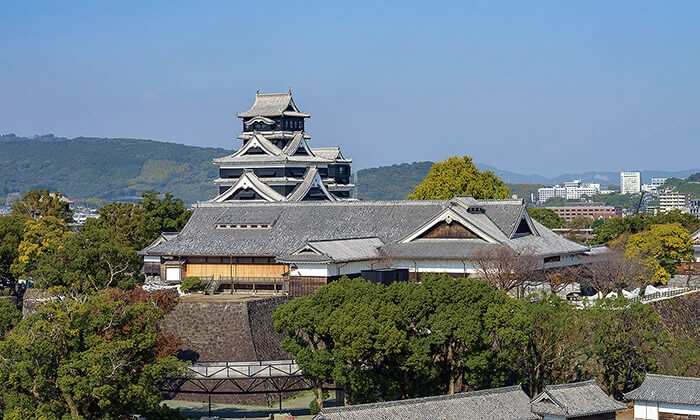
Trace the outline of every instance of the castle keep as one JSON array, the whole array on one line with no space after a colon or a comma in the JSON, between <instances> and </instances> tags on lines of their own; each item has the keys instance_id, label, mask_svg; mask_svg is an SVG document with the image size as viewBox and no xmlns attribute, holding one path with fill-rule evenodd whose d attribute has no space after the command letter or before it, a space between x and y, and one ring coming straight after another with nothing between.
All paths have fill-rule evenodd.
<instances>
[{"instance_id":1,"label":"castle keep","mask_svg":"<svg viewBox=\"0 0 700 420\"><path fill-rule=\"evenodd\" d=\"M219 177L214 181L219 187L219 195L210 201L219 203L233 201L282 202L315 201L333 201L349 199L354 186L350 182L352 160L344 158L339 147L311 148L307 142L311 138L304 130L305 119L311 116L300 111L295 104L290 92L281 94L256 94L255 102L249 110L238 114L243 123L243 132L238 137L242 142L240 149L234 154L213 160L219 167Z\"/></svg>"}]
</instances>

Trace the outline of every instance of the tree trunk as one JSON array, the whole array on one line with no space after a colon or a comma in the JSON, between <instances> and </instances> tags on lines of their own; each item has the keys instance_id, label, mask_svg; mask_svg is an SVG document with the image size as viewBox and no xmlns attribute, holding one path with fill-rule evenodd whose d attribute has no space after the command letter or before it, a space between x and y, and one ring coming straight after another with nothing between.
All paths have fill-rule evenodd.
<instances>
[{"instance_id":1,"label":"tree trunk","mask_svg":"<svg viewBox=\"0 0 700 420\"><path fill-rule=\"evenodd\" d=\"M77 418L81 418L79 410L77 406L70 395L66 392L62 392L64 399L65 400L70 411L72 417Z\"/></svg>"},{"instance_id":2,"label":"tree trunk","mask_svg":"<svg viewBox=\"0 0 700 420\"><path fill-rule=\"evenodd\" d=\"M315 390L316 399L319 409L323 408L323 392L322 385L319 385Z\"/></svg>"}]
</instances>

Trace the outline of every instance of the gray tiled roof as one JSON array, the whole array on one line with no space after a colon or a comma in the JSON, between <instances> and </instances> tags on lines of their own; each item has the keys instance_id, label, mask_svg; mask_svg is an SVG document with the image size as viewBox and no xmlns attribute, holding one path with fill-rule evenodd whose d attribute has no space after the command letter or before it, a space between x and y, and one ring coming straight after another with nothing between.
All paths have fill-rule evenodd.
<instances>
[{"instance_id":1,"label":"gray tiled roof","mask_svg":"<svg viewBox=\"0 0 700 420\"><path fill-rule=\"evenodd\" d=\"M420 239L410 243L402 244L398 243L439 215L462 198L451 201L385 201L289 202L256 204L243 202L199 203L187 224L176 238L149 248L150 255L229 255L288 256L310 241L339 240L376 237L385 244L381 249L387 257L460 258L468 256L476 249L492 245L472 240L439 240ZM489 217L489 212L498 206L494 205L485 206L485 214L465 214L471 222L490 235L496 236L499 242L514 247L530 246L543 255L585 252L588 248L560 237L542 226L536 225L540 236L534 235L510 240ZM232 221L239 217L243 221L254 220L259 212L263 218L276 220L269 229L216 229L215 225L222 216Z\"/></svg>"},{"instance_id":2,"label":"gray tiled roof","mask_svg":"<svg viewBox=\"0 0 700 420\"><path fill-rule=\"evenodd\" d=\"M351 161L351 159L345 159L340 150L339 146L334 147L310 148L315 156L323 157L329 159L347 161Z\"/></svg>"},{"instance_id":3,"label":"gray tiled roof","mask_svg":"<svg viewBox=\"0 0 700 420\"><path fill-rule=\"evenodd\" d=\"M219 195L211 200L213 202L220 202L224 201L239 188L241 184L247 181L261 194L268 197L270 200L279 201L287 200L285 196L279 193L258 178L251 169L244 169L243 175L237 179L235 184Z\"/></svg>"},{"instance_id":4,"label":"gray tiled roof","mask_svg":"<svg viewBox=\"0 0 700 420\"><path fill-rule=\"evenodd\" d=\"M546 386L542 393L533 400L532 407L532 411L537 414L561 416L569 418L614 412L625 409L627 407L622 403L613 399L604 393L597 385L595 381L589 381L558 385L550 385Z\"/></svg>"},{"instance_id":5,"label":"gray tiled roof","mask_svg":"<svg viewBox=\"0 0 700 420\"><path fill-rule=\"evenodd\" d=\"M242 118L259 116L272 117L286 115L305 117L310 115L302 113L294 105L291 93L265 94L257 93L254 104L252 106L249 110L238 114L237 116ZM285 111L290 104L291 103L295 111L293 112Z\"/></svg>"},{"instance_id":6,"label":"gray tiled roof","mask_svg":"<svg viewBox=\"0 0 700 420\"><path fill-rule=\"evenodd\" d=\"M280 262L290 261L299 262L345 262L378 259L382 257L378 250L383 244L380 238L372 237L374 238L363 238L335 240L310 241L291 255L278 258ZM314 254L300 254L301 250L309 249L316 252Z\"/></svg>"},{"instance_id":7,"label":"gray tiled roof","mask_svg":"<svg viewBox=\"0 0 700 420\"><path fill-rule=\"evenodd\" d=\"M700 406L700 378L670 376L651 374L647 374L643 382L638 388L627 393L624 396L627 400L652 402Z\"/></svg>"},{"instance_id":8,"label":"gray tiled roof","mask_svg":"<svg viewBox=\"0 0 700 420\"><path fill-rule=\"evenodd\" d=\"M235 156L235 154L214 159L214 163L221 165L226 164L241 164L248 165L260 163L260 164L283 163L297 163L301 164L305 163L314 164L324 164L333 163L333 160L324 158L323 157L302 155L295 156L291 156L283 154L278 155L258 154L247 154Z\"/></svg>"},{"instance_id":9,"label":"gray tiled roof","mask_svg":"<svg viewBox=\"0 0 700 420\"><path fill-rule=\"evenodd\" d=\"M541 418L531 412L529 399L519 386L507 387L448 395L352 406L332 408L323 408L314 420L360 420L371 419L394 420L419 420L429 419L452 420L479 420L488 419L511 420L535 420Z\"/></svg>"},{"instance_id":10,"label":"gray tiled roof","mask_svg":"<svg viewBox=\"0 0 700 420\"><path fill-rule=\"evenodd\" d=\"M313 184L314 180L318 174L318 169L316 166L312 166L307 169L303 180L287 198L288 201L300 201L308 192L311 188ZM331 196L331 199L335 200L335 198Z\"/></svg>"}]
</instances>

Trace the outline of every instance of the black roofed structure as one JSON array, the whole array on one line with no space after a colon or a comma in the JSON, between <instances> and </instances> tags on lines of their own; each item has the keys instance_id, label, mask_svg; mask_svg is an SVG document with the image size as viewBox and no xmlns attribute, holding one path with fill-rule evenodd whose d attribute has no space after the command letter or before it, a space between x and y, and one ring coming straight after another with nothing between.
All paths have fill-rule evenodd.
<instances>
[{"instance_id":1,"label":"black roofed structure","mask_svg":"<svg viewBox=\"0 0 700 420\"><path fill-rule=\"evenodd\" d=\"M308 284L312 279L315 288L344 275L355 276L366 270L404 270L409 278L417 279L424 272L447 273L453 275L466 276L477 272L472 260L475 252L505 246L516 251L529 250L540 259L539 268L552 268L579 264L585 261L591 249L561 237L529 217L522 200L477 200L466 195L449 200L431 201L352 201L348 200L316 202L288 201L257 203L238 201L205 202L197 204L193 215L180 233L163 238L142 251L142 255L159 258L171 272L161 271L167 281L178 281L186 276L221 277L227 279L257 277L273 278L288 283L292 296L312 293L316 288L297 289L295 285Z\"/></svg>"},{"instance_id":2,"label":"black roofed structure","mask_svg":"<svg viewBox=\"0 0 700 420\"><path fill-rule=\"evenodd\" d=\"M311 116L298 110L290 92L277 94L257 94L250 110L237 114L243 121L243 133L237 137L243 142L238 152L213 160L219 167L219 177L213 181L219 187L219 195L210 201L217 202L240 201L266 202L305 201L333 201L350 199L354 185L350 182L352 160L344 157L338 147L310 148L307 142L311 137L304 132L304 121Z\"/></svg>"},{"instance_id":3,"label":"black roofed structure","mask_svg":"<svg viewBox=\"0 0 700 420\"><path fill-rule=\"evenodd\" d=\"M626 408L624 404L609 397L597 385L594 380L560 385L548 385L532 402L532 412L542 416L545 420L564 419L615 420L615 413Z\"/></svg>"},{"instance_id":4,"label":"black roofed structure","mask_svg":"<svg viewBox=\"0 0 700 420\"><path fill-rule=\"evenodd\" d=\"M507 387L455 394L388 402L332 408L323 408L314 420L363 420L367 419L398 420L419 420L430 419L453 420L479 420L488 419L511 420L536 420L541 418L531 412L529 399L519 386Z\"/></svg>"},{"instance_id":5,"label":"black roofed structure","mask_svg":"<svg viewBox=\"0 0 700 420\"><path fill-rule=\"evenodd\" d=\"M634 419L642 419L674 420L679 419L696 420L700 419L700 378L671 376L651 374L647 374L641 385L636 389L629 392L624 395L626 399L634 402Z\"/></svg>"}]
</instances>

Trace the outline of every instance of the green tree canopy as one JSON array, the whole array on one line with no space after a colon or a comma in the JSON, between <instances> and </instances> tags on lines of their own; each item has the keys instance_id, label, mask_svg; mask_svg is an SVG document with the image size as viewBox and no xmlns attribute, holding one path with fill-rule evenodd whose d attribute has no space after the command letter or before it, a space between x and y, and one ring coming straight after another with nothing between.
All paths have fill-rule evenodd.
<instances>
[{"instance_id":1,"label":"green tree canopy","mask_svg":"<svg viewBox=\"0 0 700 420\"><path fill-rule=\"evenodd\" d=\"M26 193L20 201L13 203L12 208L13 214L19 214L33 219L37 219L41 217L54 217L63 220L70 220L72 213L68 206L67 202L63 201L63 196L58 192L52 192L48 189L33 189Z\"/></svg>"},{"instance_id":2,"label":"green tree canopy","mask_svg":"<svg viewBox=\"0 0 700 420\"><path fill-rule=\"evenodd\" d=\"M552 229L555 228L559 228L563 226L565 222L565 220L559 216L553 210L545 208L537 207L527 207L528 213L532 219L536 220L548 228Z\"/></svg>"},{"instance_id":3,"label":"green tree canopy","mask_svg":"<svg viewBox=\"0 0 700 420\"><path fill-rule=\"evenodd\" d=\"M59 247L51 247L39 257L33 275L37 288L43 288L60 287L81 293L95 293L110 287L116 287L120 289L131 289L142 282L143 278L140 272L143 263L136 250L130 247L117 236L112 235L111 229L104 229L96 223L87 223L78 233L68 236Z\"/></svg>"},{"instance_id":4,"label":"green tree canopy","mask_svg":"<svg viewBox=\"0 0 700 420\"><path fill-rule=\"evenodd\" d=\"M25 216L19 215L11 216L0 216L0 288L9 289L10 293L16 291L17 277L11 270L12 265L18 257L19 246L23 239L24 235L24 228L27 220Z\"/></svg>"},{"instance_id":5,"label":"green tree canopy","mask_svg":"<svg viewBox=\"0 0 700 420\"><path fill-rule=\"evenodd\" d=\"M318 383L334 380L342 384L353 403L420 396L516 383L516 374L512 369L528 336L528 322L523 311L522 303L491 287L483 281L472 279L453 279L447 276L424 275L421 283L395 283L387 287L374 285L361 279L344 278L320 289L315 295L296 299L280 308L273 316L277 330L287 332L282 346L292 354L308 376Z\"/></svg>"},{"instance_id":6,"label":"green tree canopy","mask_svg":"<svg viewBox=\"0 0 700 420\"><path fill-rule=\"evenodd\" d=\"M18 309L14 302L11 299L3 298L0 301L0 341L4 338L5 334L10 331L21 318L21 313Z\"/></svg>"},{"instance_id":7,"label":"green tree canopy","mask_svg":"<svg viewBox=\"0 0 700 420\"><path fill-rule=\"evenodd\" d=\"M56 300L47 303L37 312L23 319L0 343L0 412L6 419L115 418L127 418L136 413L157 419L164 412L159 406L163 396L157 386L165 379L179 375L184 365L172 355L163 356L159 352L160 335L158 325L163 316L163 310L152 303L144 300L133 302L112 299L109 294L102 294Z\"/></svg>"},{"instance_id":8,"label":"green tree canopy","mask_svg":"<svg viewBox=\"0 0 700 420\"><path fill-rule=\"evenodd\" d=\"M595 237L590 243L597 244L604 244L609 242L624 234L634 234L651 229L652 225L675 223L679 224L690 233L696 231L700 226L700 219L690 214L682 213L679 209L667 212L663 212L653 216L645 213L637 215L617 218L606 219L604 224L595 228L593 232Z\"/></svg>"},{"instance_id":9,"label":"green tree canopy","mask_svg":"<svg viewBox=\"0 0 700 420\"><path fill-rule=\"evenodd\" d=\"M625 252L630 256L638 256L652 262L655 266L653 277L655 283L665 284L677 271L677 264L681 262L694 262L695 258L692 239L686 230L678 223L668 223L670 224L652 225L650 229L630 236Z\"/></svg>"},{"instance_id":10,"label":"green tree canopy","mask_svg":"<svg viewBox=\"0 0 700 420\"><path fill-rule=\"evenodd\" d=\"M12 273L17 277L24 275L30 275L37 265L41 256L45 253L54 250L60 250L63 246L64 240L71 234L68 230L64 220L56 218L52 216L46 216L37 220L29 219L25 222L22 240L19 244L16 257L11 267Z\"/></svg>"},{"instance_id":11,"label":"green tree canopy","mask_svg":"<svg viewBox=\"0 0 700 420\"><path fill-rule=\"evenodd\" d=\"M460 157L450 157L446 161L433 164L428 174L421 184L413 188L414 192L406 198L410 200L448 200L457 195L470 195L477 199L501 199L510 198L509 190L504 184L502 180L489 170L480 171L469 156Z\"/></svg>"},{"instance_id":12,"label":"green tree canopy","mask_svg":"<svg viewBox=\"0 0 700 420\"><path fill-rule=\"evenodd\" d=\"M477 279L454 279L447 276L425 274L421 283L400 282L385 286L372 284L361 279L343 278L319 289L316 294L294 300L278 309L273 316L276 328L287 333L282 345L298 362L306 375L318 385L328 380L342 384L352 403L408 398L517 384L521 382L533 397L547 384L598 378L607 391L617 396L639 385L645 372L656 372L659 368L659 358L670 349L667 331L650 305L632 304L622 297L618 300L602 299L593 306L574 308L554 295L533 296L527 301L515 299Z\"/></svg>"},{"instance_id":13,"label":"green tree canopy","mask_svg":"<svg viewBox=\"0 0 700 420\"><path fill-rule=\"evenodd\" d=\"M142 195L142 199L136 203L130 203L116 202L108 204L98 209L99 218L87 221L96 225L120 240L126 245L138 250L144 248L154 240L163 232L179 231L184 227L192 212L185 207L183 201L175 198L167 192L161 199L158 192L146 191Z\"/></svg>"}]
</instances>

